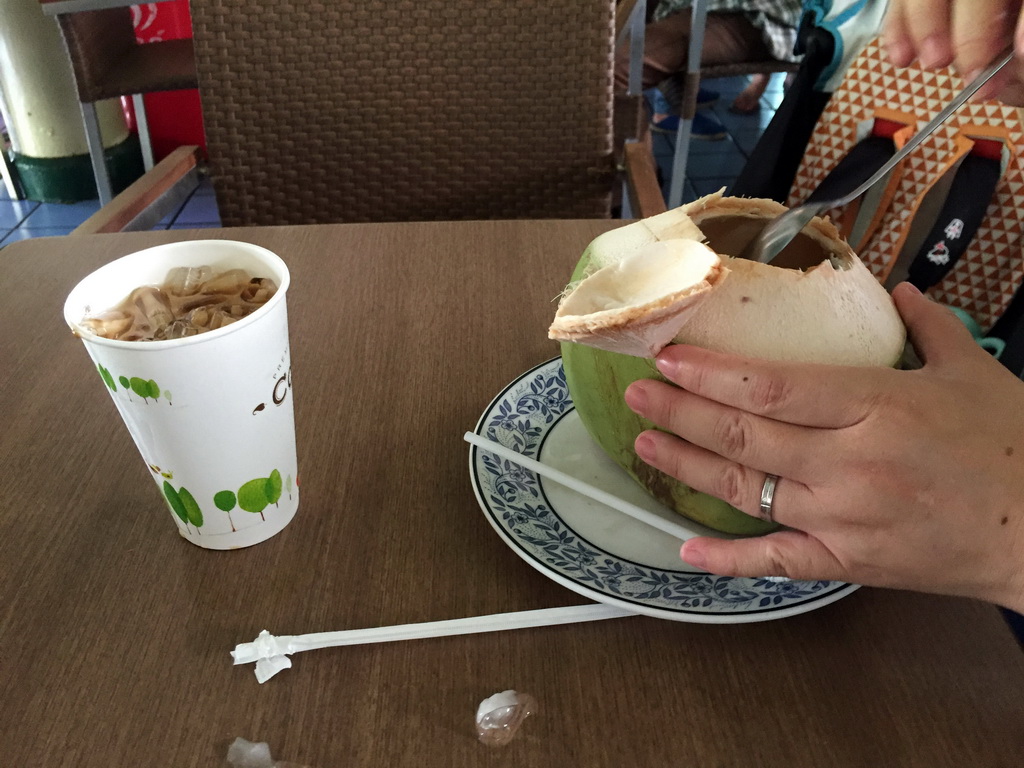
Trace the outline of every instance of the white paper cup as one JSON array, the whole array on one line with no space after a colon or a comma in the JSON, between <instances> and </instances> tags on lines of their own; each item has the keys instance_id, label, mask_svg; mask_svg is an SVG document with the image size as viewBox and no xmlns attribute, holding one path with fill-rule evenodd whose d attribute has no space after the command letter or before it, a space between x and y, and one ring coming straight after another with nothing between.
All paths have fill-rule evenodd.
<instances>
[{"instance_id":1,"label":"white paper cup","mask_svg":"<svg viewBox=\"0 0 1024 768\"><path fill-rule=\"evenodd\" d=\"M286 303L289 273L283 261L267 249L243 242L212 240L183 242L150 248L113 261L81 280L65 302L64 317L71 329L81 338L156 483L182 537L200 547L223 550L249 546L270 538L291 522L299 501ZM80 324L86 316L116 306L138 286L162 284L173 267L210 265L215 272L239 268L257 277L271 277L280 288L264 306L249 316L219 329L180 339L147 342L110 340L95 335Z\"/></svg>"}]
</instances>

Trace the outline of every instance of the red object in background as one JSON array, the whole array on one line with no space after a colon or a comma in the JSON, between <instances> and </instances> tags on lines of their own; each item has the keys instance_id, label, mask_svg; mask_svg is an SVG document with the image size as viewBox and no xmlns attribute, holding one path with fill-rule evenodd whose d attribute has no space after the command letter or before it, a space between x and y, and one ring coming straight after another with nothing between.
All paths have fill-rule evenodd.
<instances>
[{"instance_id":1,"label":"red object in background","mask_svg":"<svg viewBox=\"0 0 1024 768\"><path fill-rule=\"evenodd\" d=\"M197 89L148 93L143 95L155 162L160 160L180 145L197 145L206 148L200 100ZM191 20L188 0L166 0L158 3L148 3L132 6L132 15L137 40L141 43L192 37ZM134 128L134 119L130 119L130 126Z\"/></svg>"}]
</instances>

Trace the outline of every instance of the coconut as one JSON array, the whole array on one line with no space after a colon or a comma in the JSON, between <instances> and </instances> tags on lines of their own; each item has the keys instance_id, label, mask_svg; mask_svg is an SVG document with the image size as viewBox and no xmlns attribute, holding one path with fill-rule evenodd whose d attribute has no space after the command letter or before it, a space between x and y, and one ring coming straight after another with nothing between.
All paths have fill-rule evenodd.
<instances>
[{"instance_id":1,"label":"coconut","mask_svg":"<svg viewBox=\"0 0 1024 768\"><path fill-rule=\"evenodd\" d=\"M726 272L721 265L721 259L712 249L695 239L673 239L647 244L616 262L597 270L566 295L559 307L549 333L552 338L583 343L598 348L630 355L652 357L677 336L688 309L695 306L700 296L722 282Z\"/></svg>"},{"instance_id":2,"label":"coconut","mask_svg":"<svg viewBox=\"0 0 1024 768\"><path fill-rule=\"evenodd\" d=\"M584 426L600 446L654 497L684 516L726 533L761 534L773 527L649 467L634 454L633 443L640 432L653 426L627 408L622 395L631 382L644 378L663 379L651 360L668 343L684 343L755 358L861 366L893 366L899 362L905 343L905 329L889 295L826 219L814 219L770 265L734 258L761 229L786 208L773 201L724 197L719 192L660 215L599 235L584 252L549 330L549 337L562 341L562 354L569 390Z\"/></svg>"}]
</instances>

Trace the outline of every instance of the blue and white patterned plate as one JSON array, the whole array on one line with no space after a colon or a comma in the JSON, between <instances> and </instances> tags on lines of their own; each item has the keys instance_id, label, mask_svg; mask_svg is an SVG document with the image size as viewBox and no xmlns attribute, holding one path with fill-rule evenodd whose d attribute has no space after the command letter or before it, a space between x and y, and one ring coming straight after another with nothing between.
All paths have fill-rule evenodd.
<instances>
[{"instance_id":1,"label":"blue and white patterned plate","mask_svg":"<svg viewBox=\"0 0 1024 768\"><path fill-rule=\"evenodd\" d=\"M858 585L826 581L802 582L715 576L686 565L678 558L679 540L486 451L471 446L469 466L475 492L487 519L506 543L529 564L558 583L588 598L659 618L702 623L746 623L787 617L823 607L855 591ZM474 431L521 453L555 467L703 535L725 536L678 516L652 499L601 451L585 431L573 405L559 357L531 369L507 386L486 409Z\"/></svg>"}]
</instances>

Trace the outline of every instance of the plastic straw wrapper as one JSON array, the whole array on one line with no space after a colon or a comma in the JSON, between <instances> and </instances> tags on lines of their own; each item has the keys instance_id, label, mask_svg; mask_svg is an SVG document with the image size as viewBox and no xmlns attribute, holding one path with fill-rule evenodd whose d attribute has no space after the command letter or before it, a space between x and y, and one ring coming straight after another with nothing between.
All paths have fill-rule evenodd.
<instances>
[{"instance_id":1,"label":"plastic straw wrapper","mask_svg":"<svg viewBox=\"0 0 1024 768\"><path fill-rule=\"evenodd\" d=\"M255 641L238 645L231 653L235 665L255 662L255 675L261 684L292 664L289 655L300 652L322 648L458 635L601 620L636 615L630 611L616 606L601 604L587 604L579 606L570 606L404 625L275 637L265 630L261 631Z\"/></svg>"}]
</instances>

